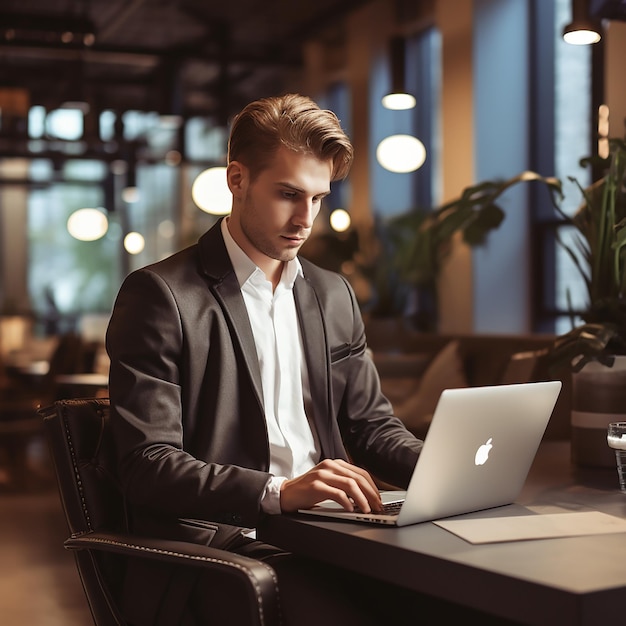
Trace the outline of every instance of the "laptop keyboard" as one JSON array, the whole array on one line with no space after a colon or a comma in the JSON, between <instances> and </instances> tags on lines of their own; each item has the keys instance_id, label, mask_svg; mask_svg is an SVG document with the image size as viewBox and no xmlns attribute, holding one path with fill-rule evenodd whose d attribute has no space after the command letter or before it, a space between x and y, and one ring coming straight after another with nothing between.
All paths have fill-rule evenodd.
<instances>
[{"instance_id":1,"label":"laptop keyboard","mask_svg":"<svg viewBox=\"0 0 626 626\"><path fill-rule=\"evenodd\" d=\"M376 515L396 515L399 513L404 502L404 499L403 500L390 502L383 504L383 510L380 512L373 512L369 514ZM357 507L355 507L355 512L363 512Z\"/></svg>"}]
</instances>

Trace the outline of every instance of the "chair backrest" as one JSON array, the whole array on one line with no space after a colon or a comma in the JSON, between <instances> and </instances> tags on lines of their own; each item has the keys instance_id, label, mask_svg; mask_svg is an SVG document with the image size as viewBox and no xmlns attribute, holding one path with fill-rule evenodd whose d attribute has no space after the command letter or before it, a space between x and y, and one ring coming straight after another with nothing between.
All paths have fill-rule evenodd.
<instances>
[{"instance_id":1,"label":"chair backrest","mask_svg":"<svg viewBox=\"0 0 626 626\"><path fill-rule=\"evenodd\" d=\"M53 406L41 411L58 479L60 492L70 532L74 535L98 530L124 531L124 502L115 477L115 455L108 426L109 418L109 400L105 398L88 398L56 401Z\"/></svg>"},{"instance_id":2,"label":"chair backrest","mask_svg":"<svg viewBox=\"0 0 626 626\"><path fill-rule=\"evenodd\" d=\"M266 563L206 546L133 535L127 531L126 509L122 492L115 477L116 462L114 442L110 431L109 400L104 398L59 399L48 407L40 409L55 468L60 495L71 537L65 544L73 550L85 594L96 626L122 626L126 624L120 609L125 566L127 558L154 558L170 567L178 567L176 581L187 580L188 566L202 567L212 581L207 601L229 605L226 609L233 618L227 623L260 626L279 623L280 612L275 572ZM159 610L158 623L167 626L173 621L167 602ZM234 612L230 606L232 596L242 599L242 609ZM195 619L187 611L182 618L185 624L195 624ZM178 594L174 592L171 608L175 612Z\"/></svg>"},{"instance_id":3,"label":"chair backrest","mask_svg":"<svg viewBox=\"0 0 626 626\"><path fill-rule=\"evenodd\" d=\"M73 536L96 531L120 532L125 529L125 512L123 498L115 478L115 456L109 429L109 402L107 398L59 400L49 407L40 409L55 468L59 490L69 530ZM124 623L117 609L122 577L122 557L109 554L95 554L89 551L75 551L75 556L82 583L97 626Z\"/></svg>"}]
</instances>

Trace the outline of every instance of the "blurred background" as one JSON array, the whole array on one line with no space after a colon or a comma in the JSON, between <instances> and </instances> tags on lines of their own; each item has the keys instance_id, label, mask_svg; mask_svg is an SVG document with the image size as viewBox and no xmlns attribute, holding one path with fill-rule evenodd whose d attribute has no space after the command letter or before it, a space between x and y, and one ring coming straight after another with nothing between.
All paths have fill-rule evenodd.
<instances>
[{"instance_id":1,"label":"blurred background","mask_svg":"<svg viewBox=\"0 0 626 626\"><path fill-rule=\"evenodd\" d=\"M64 533L51 471L33 407L63 397L107 394L108 361L102 341L116 292L127 273L192 244L229 209L224 173L227 134L231 117L252 99L292 91L303 93L336 112L355 145L356 157L349 179L334 184L302 255L345 275L354 286L376 353L391 352L406 340L396 324L417 343L426 336L491 335L552 337L570 329L585 306L585 285L571 259L556 242L573 238L572 228L555 212L549 194L535 184L515 186L502 199L503 221L477 245L455 232L437 241L434 256L402 264L406 246L415 246L423 217L480 181L508 179L527 169L564 180L562 209L572 215L582 200L573 176L584 186L594 180L594 170L580 165L581 158L604 154L609 136L625 137L626 96L622 59L626 58L626 0L594 0L240 0L232 3L209 0L3 0L0 6L0 412L0 528L12 528L14 535L3 534L3 551L18 535L32 542L20 519L38 520L33 532L51 538L50 548L15 548L0 580L0 609L35 610L33 604L12 601L7 571L41 577L15 586L30 588L54 569L29 567L43 558L70 578L65 590L77 583L60 546ZM81 614L83 600L79 593L36 614L16 613L7 624L71 624L68 614L52 617L61 604ZM600 38L587 46L567 44L562 35L579 19ZM407 104L388 104L384 95L404 93Z\"/></svg>"}]
</instances>

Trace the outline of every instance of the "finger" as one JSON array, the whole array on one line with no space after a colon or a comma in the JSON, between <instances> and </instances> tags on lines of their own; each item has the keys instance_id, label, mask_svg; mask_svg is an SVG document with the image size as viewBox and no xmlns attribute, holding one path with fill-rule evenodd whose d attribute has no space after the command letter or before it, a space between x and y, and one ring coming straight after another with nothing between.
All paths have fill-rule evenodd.
<instances>
[{"instance_id":1,"label":"finger","mask_svg":"<svg viewBox=\"0 0 626 626\"><path fill-rule=\"evenodd\" d=\"M364 469L358 466L345 461L341 459L336 459L332 461L340 467L352 473L352 474L356 474L367 481L369 485L373 490L378 490L375 482L371 475Z\"/></svg>"},{"instance_id":2,"label":"finger","mask_svg":"<svg viewBox=\"0 0 626 626\"><path fill-rule=\"evenodd\" d=\"M342 498L340 504L349 510L353 510L353 503L360 509L365 512L370 512L371 509L380 510L382 505L379 492L376 488L372 489L368 481L364 479L361 475L346 468L340 468L339 474L334 467L333 469L321 469L319 473L319 478L322 483L333 489L333 493L328 496L338 502L338 497ZM337 495L336 490L343 492L350 502L349 506L345 506L345 500L341 495Z\"/></svg>"},{"instance_id":3,"label":"finger","mask_svg":"<svg viewBox=\"0 0 626 626\"><path fill-rule=\"evenodd\" d=\"M281 511L286 512L293 512L300 508L308 508L327 499L334 501L347 510L353 511L353 503L346 491L349 487L345 480L341 481L337 475L315 469L299 477L284 482L281 487Z\"/></svg>"},{"instance_id":4,"label":"finger","mask_svg":"<svg viewBox=\"0 0 626 626\"><path fill-rule=\"evenodd\" d=\"M355 506L359 506L361 509L360 505L348 496L347 492L340 488L334 488L328 485L327 486L326 494L322 500L331 500L339 504L344 510L351 512L355 510Z\"/></svg>"},{"instance_id":5,"label":"finger","mask_svg":"<svg viewBox=\"0 0 626 626\"><path fill-rule=\"evenodd\" d=\"M382 510L382 501L378 487L369 473L364 469L340 459L333 460L338 467L345 471L347 475L356 480L361 491L367 499L370 506L375 510Z\"/></svg>"}]
</instances>

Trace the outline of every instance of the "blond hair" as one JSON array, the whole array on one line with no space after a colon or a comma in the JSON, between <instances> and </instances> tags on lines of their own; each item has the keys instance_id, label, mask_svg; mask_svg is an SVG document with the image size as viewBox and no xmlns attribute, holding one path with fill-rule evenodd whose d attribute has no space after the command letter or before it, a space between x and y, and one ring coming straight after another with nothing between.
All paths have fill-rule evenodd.
<instances>
[{"instance_id":1,"label":"blond hair","mask_svg":"<svg viewBox=\"0 0 626 626\"><path fill-rule=\"evenodd\" d=\"M281 96L260 99L247 105L234 119L228 144L228 161L239 161L249 168L252 178L256 177L266 166L277 150L282 146L297 153L310 154L321 161L332 160L332 180L344 179L349 171L353 157L353 148L349 139L341 127L339 119L332 111L322 109L310 98L297 94L288 94Z\"/></svg>"}]
</instances>

